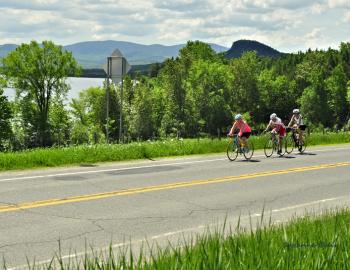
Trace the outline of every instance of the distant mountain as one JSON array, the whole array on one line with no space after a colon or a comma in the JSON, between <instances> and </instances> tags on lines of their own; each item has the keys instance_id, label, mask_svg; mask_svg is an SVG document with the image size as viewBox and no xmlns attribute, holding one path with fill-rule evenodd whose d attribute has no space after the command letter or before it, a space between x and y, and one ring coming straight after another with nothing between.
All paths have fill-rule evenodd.
<instances>
[{"instance_id":1,"label":"distant mountain","mask_svg":"<svg viewBox=\"0 0 350 270\"><path fill-rule=\"evenodd\" d=\"M78 43L71 45L65 46L65 49L72 52L74 56L81 65L86 68L95 68L99 67L106 62L106 58L117 48L121 51L131 65L141 65L164 61L165 59L177 56L180 49L184 47L185 44L166 46L157 44L151 45L143 45L135 43L119 41L113 41L91 41ZM214 44L210 44L215 51L219 52L223 52L227 50L225 47Z\"/></svg>"},{"instance_id":2,"label":"distant mountain","mask_svg":"<svg viewBox=\"0 0 350 270\"><path fill-rule=\"evenodd\" d=\"M92 41L82 42L70 45L64 46L65 49L72 52L75 58L84 69L101 69L102 65L106 62L106 58L117 48L121 51L131 65L146 65L158 62L163 62L165 59L178 56L179 50L187 44L183 44L168 46L156 44L150 45L145 45L129 42L107 40L109 41ZM215 44L209 44L216 52L223 52L227 58L235 58L240 57L245 51L256 51L259 55L264 56L275 57L280 55L280 52L266 45L256 41L246 40L239 40L233 43L231 49ZM3 45L0 45L0 58L5 56L18 46L14 44L7 44ZM146 69L143 66L142 69Z\"/></svg>"},{"instance_id":3,"label":"distant mountain","mask_svg":"<svg viewBox=\"0 0 350 270\"><path fill-rule=\"evenodd\" d=\"M12 44L3 44L5 45L0 45L0 58L1 58L5 57L8 53L16 49L18 45Z\"/></svg>"},{"instance_id":4,"label":"distant mountain","mask_svg":"<svg viewBox=\"0 0 350 270\"><path fill-rule=\"evenodd\" d=\"M282 53L262 43L256 41L250 40L239 40L235 42L234 42L232 46L225 54L226 57L231 59L232 58L236 58L240 57L243 53L250 51L256 51L258 55L263 56L273 57L277 57L281 55Z\"/></svg>"},{"instance_id":5,"label":"distant mountain","mask_svg":"<svg viewBox=\"0 0 350 270\"><path fill-rule=\"evenodd\" d=\"M182 44L170 46L156 44L152 45L145 45L129 42L107 40L109 41L92 41L82 42L70 45L64 46L65 49L72 52L77 61L85 68L100 68L106 62L106 58L117 48L121 51L131 65L143 65L158 62L163 62L165 59L178 56L179 50L187 44ZM6 44L4 45L0 45L0 58L4 57L11 51L15 49L18 46L14 44ZM227 48L216 44L210 44L216 52L223 52L227 51Z\"/></svg>"}]
</instances>

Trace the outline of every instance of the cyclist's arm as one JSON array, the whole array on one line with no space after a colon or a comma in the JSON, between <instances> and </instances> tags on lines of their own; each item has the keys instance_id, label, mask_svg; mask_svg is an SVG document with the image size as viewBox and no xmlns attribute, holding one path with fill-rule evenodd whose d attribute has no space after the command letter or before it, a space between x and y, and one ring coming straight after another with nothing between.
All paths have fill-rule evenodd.
<instances>
[{"instance_id":1,"label":"cyclist's arm","mask_svg":"<svg viewBox=\"0 0 350 270\"><path fill-rule=\"evenodd\" d=\"M234 122L233 126L232 126L228 135L231 136L233 135L234 131L236 128L236 122Z\"/></svg>"},{"instance_id":2,"label":"cyclist's arm","mask_svg":"<svg viewBox=\"0 0 350 270\"><path fill-rule=\"evenodd\" d=\"M288 127L292 127L293 123L295 119L294 120L294 115L293 115L288 125Z\"/></svg>"},{"instance_id":3,"label":"cyclist's arm","mask_svg":"<svg viewBox=\"0 0 350 270\"><path fill-rule=\"evenodd\" d=\"M264 131L265 132L266 132L270 129L271 125L271 122L269 122L269 123Z\"/></svg>"}]
</instances>

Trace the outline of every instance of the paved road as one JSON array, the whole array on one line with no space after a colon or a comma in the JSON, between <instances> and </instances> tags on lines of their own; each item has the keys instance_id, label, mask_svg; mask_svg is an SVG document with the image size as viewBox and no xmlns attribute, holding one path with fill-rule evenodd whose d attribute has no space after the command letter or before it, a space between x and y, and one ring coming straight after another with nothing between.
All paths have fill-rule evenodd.
<instances>
[{"instance_id":1,"label":"paved road","mask_svg":"<svg viewBox=\"0 0 350 270\"><path fill-rule=\"evenodd\" d=\"M63 254L84 252L86 243L99 248L105 247L112 243L117 247L131 241L136 246L145 239L163 242L176 239L183 234L201 232L208 226L223 222L225 218L234 225L240 215L243 224L249 224L249 217L259 218L264 208L265 215L271 216L275 222L285 221L295 214L301 214L307 211L319 212L329 208L350 205L350 145L312 148L303 155L293 154L282 158L274 157L267 159L258 151L250 163L239 159L235 162L229 162L224 155L217 155L112 164L94 166L26 171L0 174L0 256L5 258L7 266L13 267L26 264L26 256L37 261L44 261L51 258L58 249L59 240Z\"/></svg>"}]
</instances>

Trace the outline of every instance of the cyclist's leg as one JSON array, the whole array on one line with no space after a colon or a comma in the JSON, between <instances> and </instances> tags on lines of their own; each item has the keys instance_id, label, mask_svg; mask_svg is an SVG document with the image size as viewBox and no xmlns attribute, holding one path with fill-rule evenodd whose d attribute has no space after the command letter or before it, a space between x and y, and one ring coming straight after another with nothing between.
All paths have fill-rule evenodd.
<instances>
[{"instance_id":1,"label":"cyclist's leg","mask_svg":"<svg viewBox=\"0 0 350 270\"><path fill-rule=\"evenodd\" d=\"M241 143L242 147L245 147L247 144L247 140L249 139L245 136L244 132L241 137Z\"/></svg>"},{"instance_id":2,"label":"cyclist's leg","mask_svg":"<svg viewBox=\"0 0 350 270\"><path fill-rule=\"evenodd\" d=\"M242 133L240 132L237 136L238 146L241 147L242 145Z\"/></svg>"},{"instance_id":3,"label":"cyclist's leg","mask_svg":"<svg viewBox=\"0 0 350 270\"><path fill-rule=\"evenodd\" d=\"M248 140L250 136L251 132L245 132L244 133L243 132L241 137L242 141L242 148L245 148L245 150L249 151Z\"/></svg>"},{"instance_id":4,"label":"cyclist's leg","mask_svg":"<svg viewBox=\"0 0 350 270\"><path fill-rule=\"evenodd\" d=\"M282 150L283 141L283 137L280 135L278 135L278 152L279 154Z\"/></svg>"},{"instance_id":5,"label":"cyclist's leg","mask_svg":"<svg viewBox=\"0 0 350 270\"><path fill-rule=\"evenodd\" d=\"M286 135L286 129L282 127L279 130L278 135L279 135L278 139L279 137L279 153L282 153L283 143L284 138Z\"/></svg>"}]
</instances>

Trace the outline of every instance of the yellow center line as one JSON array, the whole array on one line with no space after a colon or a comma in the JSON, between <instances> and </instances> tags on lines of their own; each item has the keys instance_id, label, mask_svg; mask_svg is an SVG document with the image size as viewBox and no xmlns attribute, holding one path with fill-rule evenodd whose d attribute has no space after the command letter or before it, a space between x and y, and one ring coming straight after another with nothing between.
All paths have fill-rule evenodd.
<instances>
[{"instance_id":1,"label":"yellow center line","mask_svg":"<svg viewBox=\"0 0 350 270\"><path fill-rule=\"evenodd\" d=\"M28 202L12 205L0 206L0 213L5 212L10 212L41 207L59 205L70 203L81 202L107 198L119 196L123 196L150 192L195 186L202 185L222 183L254 178L295 173L317 170L335 168L339 167L350 166L350 162L341 162L339 163L327 164L303 167L292 168L288 169L261 172L238 175L239 176L230 176L210 179L202 180L197 180L173 183L151 186L121 190L117 190L109 192L91 194L62 198L52 199L40 201Z\"/></svg>"}]
</instances>

